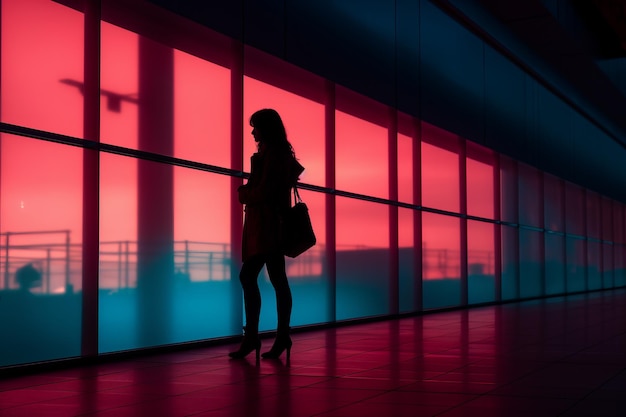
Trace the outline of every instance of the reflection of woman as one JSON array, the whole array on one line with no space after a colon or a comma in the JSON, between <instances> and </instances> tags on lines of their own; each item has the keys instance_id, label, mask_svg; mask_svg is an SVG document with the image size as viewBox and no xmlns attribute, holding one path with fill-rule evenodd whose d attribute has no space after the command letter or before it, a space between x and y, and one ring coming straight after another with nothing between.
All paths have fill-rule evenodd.
<instances>
[{"instance_id":1,"label":"reflection of woman","mask_svg":"<svg viewBox=\"0 0 626 417\"><path fill-rule=\"evenodd\" d=\"M246 321L244 338L239 349L229 354L232 358L243 358L254 350L259 357L261 343L258 333L261 299L257 278L264 264L276 294L278 322L276 339L270 351L263 353L263 358L278 358L286 349L288 359L292 343L289 332L292 303L291 292L285 270L285 262L280 240L281 214L290 207L290 192L304 168L296 161L293 149L287 138L283 123L278 113L272 109L263 109L254 113L250 119L250 124L253 128L252 133L259 149L251 158L251 174L247 183L239 188L239 201L245 205L245 217L242 246L243 263L240 274L240 279L243 291Z\"/></svg>"}]
</instances>

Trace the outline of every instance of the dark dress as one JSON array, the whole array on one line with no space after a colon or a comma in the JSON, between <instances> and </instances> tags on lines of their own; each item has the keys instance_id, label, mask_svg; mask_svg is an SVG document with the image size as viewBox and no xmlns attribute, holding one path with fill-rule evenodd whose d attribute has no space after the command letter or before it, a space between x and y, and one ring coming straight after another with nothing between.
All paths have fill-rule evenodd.
<instances>
[{"instance_id":1,"label":"dark dress","mask_svg":"<svg viewBox=\"0 0 626 417\"><path fill-rule=\"evenodd\" d=\"M267 148L252 155L251 160L251 174L247 183L239 188L239 201L245 205L245 217L242 241L242 260L245 261L256 255L282 252L281 237L281 216L291 205L290 193L304 169L293 156L290 152L277 149Z\"/></svg>"}]
</instances>

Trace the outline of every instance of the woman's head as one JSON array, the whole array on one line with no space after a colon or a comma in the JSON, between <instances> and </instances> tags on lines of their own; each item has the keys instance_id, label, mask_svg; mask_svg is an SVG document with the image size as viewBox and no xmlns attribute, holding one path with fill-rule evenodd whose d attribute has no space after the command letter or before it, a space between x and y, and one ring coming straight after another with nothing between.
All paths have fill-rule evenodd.
<instances>
[{"instance_id":1,"label":"woman's head","mask_svg":"<svg viewBox=\"0 0 626 417\"><path fill-rule=\"evenodd\" d=\"M262 143L270 147L276 147L288 149L289 151L293 152L290 144L287 139L286 131L280 115L273 109L262 109L255 112L250 118L250 125L253 129L252 134L257 142Z\"/></svg>"}]
</instances>

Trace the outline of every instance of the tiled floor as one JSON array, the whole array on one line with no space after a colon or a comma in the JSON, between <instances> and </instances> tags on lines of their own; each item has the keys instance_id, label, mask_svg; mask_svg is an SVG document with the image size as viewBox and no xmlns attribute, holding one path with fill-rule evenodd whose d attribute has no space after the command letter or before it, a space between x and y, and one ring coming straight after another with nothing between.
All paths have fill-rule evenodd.
<instances>
[{"instance_id":1,"label":"tiled floor","mask_svg":"<svg viewBox=\"0 0 626 417\"><path fill-rule=\"evenodd\" d=\"M262 360L258 365L251 354L246 360L231 361L225 354L236 346L213 347L25 376L0 379L0 416L179 416L322 416L326 417L455 416L569 416L626 416L626 289L576 296L433 314L411 318L295 334L290 367L283 361Z\"/></svg>"}]
</instances>

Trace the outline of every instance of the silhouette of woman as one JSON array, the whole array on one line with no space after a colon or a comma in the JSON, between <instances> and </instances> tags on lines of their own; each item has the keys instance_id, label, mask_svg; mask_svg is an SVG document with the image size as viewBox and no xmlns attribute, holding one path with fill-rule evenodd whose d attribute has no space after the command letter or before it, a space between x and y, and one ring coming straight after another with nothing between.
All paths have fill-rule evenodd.
<instances>
[{"instance_id":1,"label":"silhouette of woman","mask_svg":"<svg viewBox=\"0 0 626 417\"><path fill-rule=\"evenodd\" d=\"M277 326L277 336L271 349L263 354L263 358L278 358L286 349L289 360L292 343L290 336L290 321L292 306L292 297L285 269L285 260L281 245L281 214L291 206L290 194L304 168L297 162L293 149L287 138L285 128L279 114L274 109L263 109L254 113L250 119L250 124L253 129L251 133L257 143L258 151L251 156L251 175L246 184L238 187L239 202L245 205L245 217L242 244L242 253L243 263L240 273L240 281L243 289L246 322L243 340L238 350L229 353L230 358L243 358L255 350L258 360L261 346L258 330L261 302L261 297L258 285L258 275L265 264L276 295L278 321Z\"/></svg>"}]
</instances>

